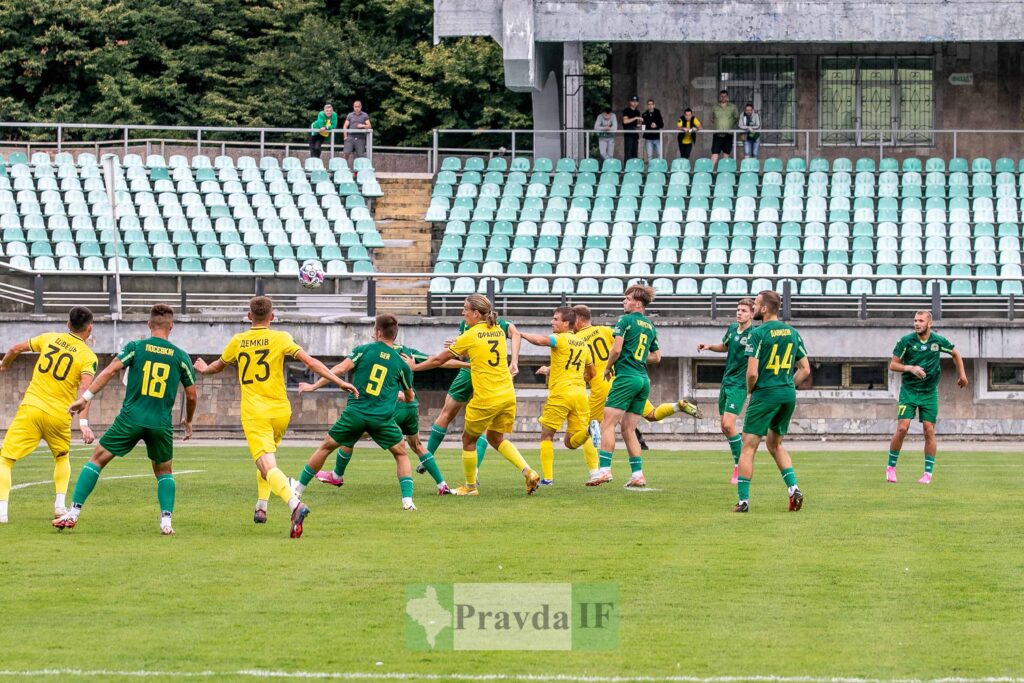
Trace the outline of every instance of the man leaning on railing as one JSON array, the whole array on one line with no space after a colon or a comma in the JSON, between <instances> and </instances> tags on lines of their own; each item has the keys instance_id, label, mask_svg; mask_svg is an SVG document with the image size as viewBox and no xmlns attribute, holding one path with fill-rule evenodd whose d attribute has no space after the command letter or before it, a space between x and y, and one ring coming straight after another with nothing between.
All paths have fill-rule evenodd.
<instances>
[{"instance_id":1,"label":"man leaning on railing","mask_svg":"<svg viewBox=\"0 0 1024 683\"><path fill-rule=\"evenodd\" d=\"M319 112L311 127L309 143L309 151L310 157L321 158L321 150L323 143L330 135L332 130L337 130L338 117L331 104L327 102L321 112Z\"/></svg>"}]
</instances>

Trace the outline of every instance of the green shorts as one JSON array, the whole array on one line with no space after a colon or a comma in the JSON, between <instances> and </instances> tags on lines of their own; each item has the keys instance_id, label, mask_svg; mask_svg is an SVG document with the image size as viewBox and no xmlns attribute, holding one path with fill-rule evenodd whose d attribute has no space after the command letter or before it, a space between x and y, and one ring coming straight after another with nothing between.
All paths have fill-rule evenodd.
<instances>
[{"instance_id":1,"label":"green shorts","mask_svg":"<svg viewBox=\"0 0 1024 683\"><path fill-rule=\"evenodd\" d=\"M796 405L796 401L777 403L779 402L766 402L751 398L744 417L743 433L757 435L762 437L766 436L769 430L781 436L786 434Z\"/></svg>"},{"instance_id":2,"label":"green shorts","mask_svg":"<svg viewBox=\"0 0 1024 683\"><path fill-rule=\"evenodd\" d=\"M720 389L718 404L718 409L720 416L729 413L737 416L742 413L747 394L745 387L731 387L723 385Z\"/></svg>"},{"instance_id":3,"label":"green shorts","mask_svg":"<svg viewBox=\"0 0 1024 683\"><path fill-rule=\"evenodd\" d=\"M452 397L452 399L461 403L468 403L473 395L473 389L472 385L471 374L468 369L462 368L453 381L448 391L448 395Z\"/></svg>"},{"instance_id":4,"label":"green shorts","mask_svg":"<svg viewBox=\"0 0 1024 683\"><path fill-rule=\"evenodd\" d=\"M335 423L328 431L328 436L340 445L351 449L364 433L368 434L375 443L382 449L389 449L402 441L403 437L401 431L394 420L386 421L376 417L365 416L354 411L346 409Z\"/></svg>"},{"instance_id":5,"label":"green shorts","mask_svg":"<svg viewBox=\"0 0 1024 683\"><path fill-rule=\"evenodd\" d=\"M394 421L404 436L418 435L419 427L418 403L411 403L399 402L396 407L394 415Z\"/></svg>"},{"instance_id":6,"label":"green shorts","mask_svg":"<svg viewBox=\"0 0 1024 683\"><path fill-rule=\"evenodd\" d=\"M634 375L619 375L614 378L605 403L605 407L622 410L634 414L645 415L644 409L650 394L650 382L648 376Z\"/></svg>"},{"instance_id":7,"label":"green shorts","mask_svg":"<svg viewBox=\"0 0 1024 683\"><path fill-rule=\"evenodd\" d=\"M898 420L913 420L917 415L922 422L936 423L938 412L938 395L937 391L929 395L906 393L901 390L899 399L897 416Z\"/></svg>"},{"instance_id":8,"label":"green shorts","mask_svg":"<svg viewBox=\"0 0 1024 683\"><path fill-rule=\"evenodd\" d=\"M119 414L110 426L99 440L100 445L114 456L121 457L131 452L140 440L146 444L148 458L155 463L163 463L173 460L173 428L169 426L156 428L135 425Z\"/></svg>"}]
</instances>

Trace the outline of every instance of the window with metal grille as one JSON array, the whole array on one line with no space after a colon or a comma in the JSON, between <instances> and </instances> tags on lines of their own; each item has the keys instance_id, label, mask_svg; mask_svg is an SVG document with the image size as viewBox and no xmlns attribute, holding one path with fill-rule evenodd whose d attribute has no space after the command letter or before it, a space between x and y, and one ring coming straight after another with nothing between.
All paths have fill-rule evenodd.
<instances>
[{"instance_id":1,"label":"window with metal grille","mask_svg":"<svg viewBox=\"0 0 1024 683\"><path fill-rule=\"evenodd\" d=\"M913 56L889 57L839 57L821 57L819 73L819 113L821 145L877 145L881 143L891 145L931 145L934 110L933 61L931 57Z\"/></svg>"},{"instance_id":2,"label":"window with metal grille","mask_svg":"<svg viewBox=\"0 0 1024 683\"><path fill-rule=\"evenodd\" d=\"M782 56L728 56L720 59L720 87L729 90L730 101L741 111L747 102L751 102L761 118L762 128L787 131L776 133L764 133L761 137L762 145L795 145L795 133L788 132L796 127L795 67L797 58Z\"/></svg>"}]
</instances>

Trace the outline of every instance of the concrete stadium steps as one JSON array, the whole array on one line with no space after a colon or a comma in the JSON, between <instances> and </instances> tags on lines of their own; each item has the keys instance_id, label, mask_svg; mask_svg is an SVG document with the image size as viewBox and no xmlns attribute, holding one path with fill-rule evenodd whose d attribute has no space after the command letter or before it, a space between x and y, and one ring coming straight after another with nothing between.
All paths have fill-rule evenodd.
<instances>
[{"instance_id":1,"label":"concrete stadium steps","mask_svg":"<svg viewBox=\"0 0 1024 683\"><path fill-rule=\"evenodd\" d=\"M375 201L374 216L385 247L374 251L374 269L378 272L430 272L432 265L431 224L424 221L423 217L430 202L433 178L428 174L381 174L379 181L384 195ZM377 280L378 310L409 315L426 314L425 304L429 281L390 280L385 278Z\"/></svg>"}]
</instances>

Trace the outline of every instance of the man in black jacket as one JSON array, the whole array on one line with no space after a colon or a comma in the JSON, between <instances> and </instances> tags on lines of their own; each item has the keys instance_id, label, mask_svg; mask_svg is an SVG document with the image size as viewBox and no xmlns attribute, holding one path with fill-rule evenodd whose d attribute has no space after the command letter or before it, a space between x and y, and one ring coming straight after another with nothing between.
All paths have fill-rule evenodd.
<instances>
[{"instance_id":1,"label":"man in black jacket","mask_svg":"<svg viewBox=\"0 0 1024 683\"><path fill-rule=\"evenodd\" d=\"M655 103L653 99L648 99L646 107L646 111L643 112L642 117L643 126L645 131L643 135L645 142L646 154L648 162L653 159L661 158L661 132L664 128L664 123L661 112L655 107Z\"/></svg>"},{"instance_id":2,"label":"man in black jacket","mask_svg":"<svg viewBox=\"0 0 1024 683\"><path fill-rule=\"evenodd\" d=\"M622 129L627 132L624 135L624 159L629 160L638 156L638 133L634 132L638 130L642 121L642 117L641 113L637 107L639 100L638 96L634 95L630 97L629 106L622 113Z\"/></svg>"}]
</instances>

